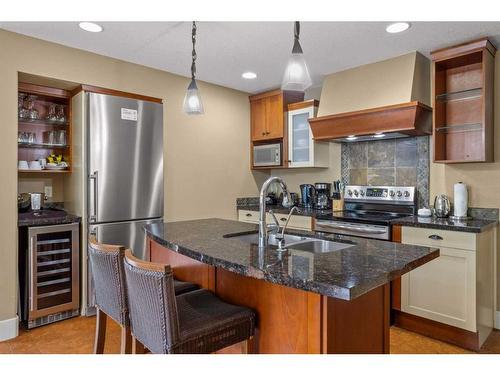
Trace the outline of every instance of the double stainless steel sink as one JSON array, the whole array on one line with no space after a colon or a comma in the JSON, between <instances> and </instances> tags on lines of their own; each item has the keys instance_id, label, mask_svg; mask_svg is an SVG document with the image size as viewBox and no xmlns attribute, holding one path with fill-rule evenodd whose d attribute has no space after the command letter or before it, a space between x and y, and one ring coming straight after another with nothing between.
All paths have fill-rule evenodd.
<instances>
[{"instance_id":1,"label":"double stainless steel sink","mask_svg":"<svg viewBox=\"0 0 500 375\"><path fill-rule=\"evenodd\" d=\"M306 251L314 253L326 253L340 250L354 246L354 244L344 243L319 239L310 237L304 237L295 235L285 234L283 239L284 241L283 248L289 249ZM251 233L253 234L232 235L226 237L236 238L244 242L254 244L258 244L258 233ZM275 246L279 246L279 240L274 233L268 236L268 245Z\"/></svg>"}]
</instances>

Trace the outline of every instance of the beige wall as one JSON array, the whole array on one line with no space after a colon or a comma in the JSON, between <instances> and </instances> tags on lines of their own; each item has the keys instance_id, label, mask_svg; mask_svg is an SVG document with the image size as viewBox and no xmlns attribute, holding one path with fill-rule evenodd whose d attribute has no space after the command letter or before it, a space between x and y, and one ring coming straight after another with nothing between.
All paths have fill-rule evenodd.
<instances>
[{"instance_id":1,"label":"beige wall","mask_svg":"<svg viewBox=\"0 0 500 375\"><path fill-rule=\"evenodd\" d=\"M235 198L239 196L255 196L261 181L267 174L252 174L249 169L249 102L245 93L202 82L199 84L206 112L204 116L187 116L182 111L182 100L189 80L183 77L133 64L3 31L0 31L0 128L2 136L0 172L2 180L2 193L0 197L0 266L0 321L14 317L16 313L17 225L17 208L16 204L17 184L17 89L18 71L73 82L78 82L147 95L164 99L165 149L165 219L170 220L180 220L204 217L235 218Z\"/></svg>"}]
</instances>

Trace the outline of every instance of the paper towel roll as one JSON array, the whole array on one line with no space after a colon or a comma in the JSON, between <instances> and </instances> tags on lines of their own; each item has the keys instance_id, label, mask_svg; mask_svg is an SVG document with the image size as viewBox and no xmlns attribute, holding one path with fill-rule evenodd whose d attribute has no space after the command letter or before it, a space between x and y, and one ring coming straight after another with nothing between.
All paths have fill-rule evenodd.
<instances>
[{"instance_id":1,"label":"paper towel roll","mask_svg":"<svg viewBox=\"0 0 500 375\"><path fill-rule=\"evenodd\" d=\"M466 217L467 215L468 196L467 187L464 183L460 182L454 185L454 216L461 217Z\"/></svg>"}]
</instances>

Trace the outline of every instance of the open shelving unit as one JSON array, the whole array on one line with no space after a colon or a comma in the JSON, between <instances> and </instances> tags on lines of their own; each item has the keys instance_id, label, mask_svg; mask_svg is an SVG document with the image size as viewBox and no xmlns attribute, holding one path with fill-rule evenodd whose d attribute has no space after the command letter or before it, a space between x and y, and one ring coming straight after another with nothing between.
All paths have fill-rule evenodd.
<instances>
[{"instance_id":1,"label":"open shelving unit","mask_svg":"<svg viewBox=\"0 0 500 375\"><path fill-rule=\"evenodd\" d=\"M18 160L24 160L28 161L46 158L51 154L62 154L63 160L70 164L68 168L63 170L57 169L28 170L19 169L18 173L41 174L66 173L71 173L72 166L71 117L71 96L70 92L65 90L20 82L18 86L18 92L29 95L35 95L34 107L38 112L38 119L32 119L18 117L18 132L25 132L34 133L36 137L36 141L32 143L26 142L18 142ZM66 130L66 143L62 144L44 143L44 132L53 130ZM50 120L46 119L48 108L51 104L64 105L65 121Z\"/></svg>"},{"instance_id":2,"label":"open shelving unit","mask_svg":"<svg viewBox=\"0 0 500 375\"><path fill-rule=\"evenodd\" d=\"M433 122L434 162L441 163L493 162L493 91L494 57L496 49L486 37L472 42L432 52L431 56L433 61Z\"/></svg>"}]
</instances>

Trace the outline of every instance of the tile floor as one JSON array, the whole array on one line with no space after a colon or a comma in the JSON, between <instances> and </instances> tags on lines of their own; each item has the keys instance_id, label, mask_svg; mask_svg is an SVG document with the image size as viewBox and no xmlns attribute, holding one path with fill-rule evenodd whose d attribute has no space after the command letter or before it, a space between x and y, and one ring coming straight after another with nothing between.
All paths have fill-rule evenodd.
<instances>
[{"instance_id":1,"label":"tile floor","mask_svg":"<svg viewBox=\"0 0 500 375\"><path fill-rule=\"evenodd\" d=\"M21 353L42 354L83 354L92 352L95 326L95 318L78 317L28 331L21 331L17 338L0 343L0 354L9 353L16 354ZM472 352L435 340L392 326L391 331L391 354L463 354ZM120 333L119 326L112 321L108 319L105 353L119 353L120 343ZM495 353L500 354L500 331L493 331L480 353Z\"/></svg>"}]
</instances>

